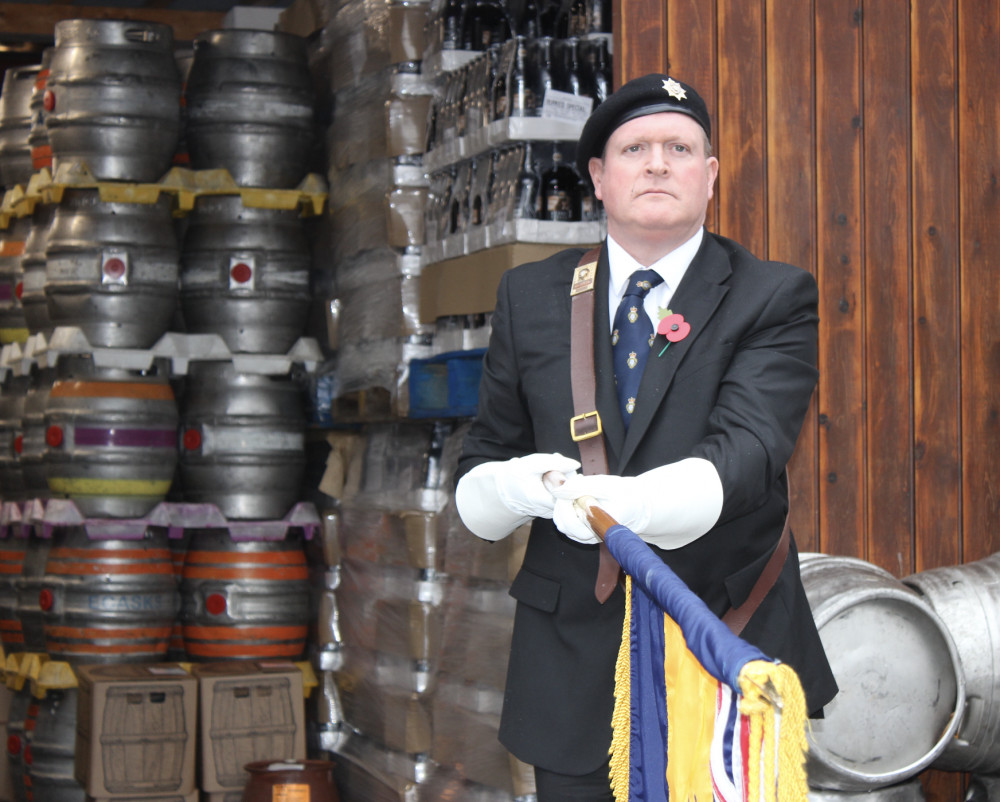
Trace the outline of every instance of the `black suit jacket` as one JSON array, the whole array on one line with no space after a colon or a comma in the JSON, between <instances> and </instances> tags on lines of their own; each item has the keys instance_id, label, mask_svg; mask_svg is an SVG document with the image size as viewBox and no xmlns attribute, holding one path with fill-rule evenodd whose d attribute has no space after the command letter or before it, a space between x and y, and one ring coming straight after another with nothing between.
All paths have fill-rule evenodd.
<instances>
[{"instance_id":1,"label":"black suit jacket","mask_svg":"<svg viewBox=\"0 0 1000 802\"><path fill-rule=\"evenodd\" d=\"M671 300L671 309L691 324L691 334L659 355L667 340L658 334L645 368L632 421L626 436L615 394L609 333L607 248L602 248L596 283L594 339L598 410L604 425L610 473L634 475L693 455L713 462L721 479L725 499L720 519L712 530L684 548L657 552L717 615L744 601L780 537L787 508L786 462L790 458L816 381L817 289L811 274L787 264L760 261L736 243L706 232L702 245ZM523 564L511 587L517 606L499 739L520 760L563 774L582 774L599 768L610 745L614 670L623 619L623 594L619 588L603 606L596 601L597 546L582 545L560 534L548 519L534 521ZM458 478L479 463L544 451L579 457L568 423L573 413L570 379L570 282L582 250L570 249L543 261L509 270L501 280L480 392L479 411L464 444ZM811 711L820 709L837 691L803 590L794 543L778 581L743 632L744 638L798 670Z\"/></svg>"}]
</instances>

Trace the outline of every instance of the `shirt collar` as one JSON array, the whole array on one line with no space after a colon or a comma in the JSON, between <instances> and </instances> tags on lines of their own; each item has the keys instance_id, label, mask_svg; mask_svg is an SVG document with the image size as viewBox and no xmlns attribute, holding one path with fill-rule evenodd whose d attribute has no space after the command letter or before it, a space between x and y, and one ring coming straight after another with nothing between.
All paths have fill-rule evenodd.
<instances>
[{"instance_id":1,"label":"shirt collar","mask_svg":"<svg viewBox=\"0 0 1000 802\"><path fill-rule=\"evenodd\" d=\"M699 227L695 234L684 243L648 267L641 265L619 244L609 234L607 241L610 272L610 289L612 297L621 298L628 280L632 273L641 269L652 269L662 277L666 286L672 291L676 289L700 247L704 236L704 227Z\"/></svg>"}]
</instances>

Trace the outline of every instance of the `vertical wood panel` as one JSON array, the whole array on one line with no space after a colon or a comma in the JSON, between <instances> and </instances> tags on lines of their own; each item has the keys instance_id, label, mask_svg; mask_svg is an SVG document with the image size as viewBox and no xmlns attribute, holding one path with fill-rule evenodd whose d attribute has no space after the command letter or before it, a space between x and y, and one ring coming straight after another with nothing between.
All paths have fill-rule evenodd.
<instances>
[{"instance_id":1,"label":"vertical wood panel","mask_svg":"<svg viewBox=\"0 0 1000 802\"><path fill-rule=\"evenodd\" d=\"M815 273L815 151L813 82L815 78L812 3L802 2L789 4L783 0L766 0L766 117L767 121L766 182L767 258L788 262ZM816 400L814 395L789 470L791 482L790 522L801 551L818 551L820 547L816 512L818 508L817 461L818 434Z\"/></svg>"},{"instance_id":2,"label":"vertical wood panel","mask_svg":"<svg viewBox=\"0 0 1000 802\"><path fill-rule=\"evenodd\" d=\"M1000 284L997 267L1000 262L1000 111L997 84L1000 68L1000 5L994 0L959 0L959 110L959 173L962 182L960 190L962 367L963 543L965 562L980 559L1000 549L1000 381Z\"/></svg>"},{"instance_id":3,"label":"vertical wood panel","mask_svg":"<svg viewBox=\"0 0 1000 802\"><path fill-rule=\"evenodd\" d=\"M864 362L863 322L864 318L863 273L861 242L861 200L859 10L853 0L826 0L816 5L817 93L817 160L818 278L820 286L820 373L824 378L819 389L820 437L820 507L821 547L825 553L864 556L865 464L864 386L859 367Z\"/></svg>"},{"instance_id":4,"label":"vertical wood panel","mask_svg":"<svg viewBox=\"0 0 1000 802\"><path fill-rule=\"evenodd\" d=\"M668 72L696 88L706 102L714 125L713 142L717 149L719 141L718 122L719 95L717 90L716 21L715 3L702 0L672 0L669 4L667 34ZM718 192L708 209L706 224L709 229L718 231Z\"/></svg>"},{"instance_id":5,"label":"vertical wood panel","mask_svg":"<svg viewBox=\"0 0 1000 802\"><path fill-rule=\"evenodd\" d=\"M903 577L913 571L912 409L909 219L909 10L904 3L866 2L863 19L864 175L864 249L867 256L864 274L866 304L864 311L868 432L878 434L868 439L865 482L868 489L868 559Z\"/></svg>"},{"instance_id":6,"label":"vertical wood panel","mask_svg":"<svg viewBox=\"0 0 1000 802\"><path fill-rule=\"evenodd\" d=\"M632 79L651 72L662 72L666 70L667 60L667 0L629 0L626 6L619 0L613 13L615 50L615 87Z\"/></svg>"},{"instance_id":7,"label":"vertical wood panel","mask_svg":"<svg viewBox=\"0 0 1000 802\"><path fill-rule=\"evenodd\" d=\"M719 93L716 117L719 132L717 153L720 161L718 188L719 231L744 245L755 255L765 254L765 217L767 187L764 167L765 127L764 90L766 78L763 53L764 41L763 4L748 3L743 0L718 0L718 84L726 90Z\"/></svg>"},{"instance_id":8,"label":"vertical wood panel","mask_svg":"<svg viewBox=\"0 0 1000 802\"><path fill-rule=\"evenodd\" d=\"M767 256L802 265L816 274L821 291L820 386L793 464L793 522L807 548L863 557L897 573L971 561L1000 550L1000 386L1000 283L997 279L1000 248L1000 7L995 0L914 0L885 3L861 0L827 0L790 4L769 0L741 4L731 0L618 0L623 29L640 29L639 45L624 39L619 69L629 77L664 68L700 89L712 112L724 178L707 225L740 240Z\"/></svg>"},{"instance_id":9,"label":"vertical wood panel","mask_svg":"<svg viewBox=\"0 0 1000 802\"><path fill-rule=\"evenodd\" d=\"M960 395L958 220L958 168L956 130L956 24L954 0L912 0L912 166L913 208L914 420L916 571L957 564L961 561L959 491L961 484L959 455L960 433L959 403Z\"/></svg>"}]
</instances>

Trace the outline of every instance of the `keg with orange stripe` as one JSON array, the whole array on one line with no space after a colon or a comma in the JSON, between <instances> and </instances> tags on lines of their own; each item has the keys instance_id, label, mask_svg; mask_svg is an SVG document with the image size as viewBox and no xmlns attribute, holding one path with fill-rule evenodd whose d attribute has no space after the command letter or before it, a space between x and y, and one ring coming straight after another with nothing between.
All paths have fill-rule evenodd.
<instances>
[{"instance_id":1,"label":"keg with orange stripe","mask_svg":"<svg viewBox=\"0 0 1000 802\"><path fill-rule=\"evenodd\" d=\"M5 634L4 643L6 648L8 638L12 638L12 647L6 651L18 651L40 653L45 652L45 643L43 614L39 604L39 592L43 583L48 554L51 544L50 538L39 536L35 529L26 528L17 533L15 539L24 543L21 571L15 580L17 613L20 630L13 629Z\"/></svg>"},{"instance_id":2,"label":"keg with orange stripe","mask_svg":"<svg viewBox=\"0 0 1000 802\"><path fill-rule=\"evenodd\" d=\"M6 229L0 230L0 345L25 342L29 336L28 330L21 301L23 271L22 260L25 250L26 241L31 229L31 219L27 217L11 219Z\"/></svg>"},{"instance_id":3,"label":"keg with orange stripe","mask_svg":"<svg viewBox=\"0 0 1000 802\"><path fill-rule=\"evenodd\" d=\"M293 659L300 657L305 649L310 614L308 568L300 534L290 533L284 540L235 540L225 530L194 530L188 547L180 586L182 626L185 650L190 660L264 659L277 657Z\"/></svg>"},{"instance_id":4,"label":"keg with orange stripe","mask_svg":"<svg viewBox=\"0 0 1000 802\"><path fill-rule=\"evenodd\" d=\"M0 637L5 653L24 651L24 636L18 612L18 599L17 594L26 550L27 538L16 535L13 527L5 526L0 530Z\"/></svg>"},{"instance_id":5,"label":"keg with orange stripe","mask_svg":"<svg viewBox=\"0 0 1000 802\"><path fill-rule=\"evenodd\" d=\"M166 377L166 370L137 371L115 368L96 368L88 357L68 357L59 362L59 378L54 382L46 404L45 419L47 448L45 459L47 481L51 494L71 498L86 517L142 517L167 496L177 461L178 410L173 391Z\"/></svg>"},{"instance_id":6,"label":"keg with orange stripe","mask_svg":"<svg viewBox=\"0 0 1000 802\"><path fill-rule=\"evenodd\" d=\"M179 606L179 598L166 531L149 527L141 539L91 539L83 527L74 526L54 529L39 601L43 613L46 650L52 658L73 664L92 663L152 662L164 660Z\"/></svg>"},{"instance_id":7,"label":"keg with orange stripe","mask_svg":"<svg viewBox=\"0 0 1000 802\"><path fill-rule=\"evenodd\" d=\"M44 106L44 100L54 48L50 47L43 51L40 69L36 77L31 96L30 107L31 118L28 137L32 166L35 171L46 169L51 170L52 162L52 153L47 131L46 118L47 111Z\"/></svg>"}]
</instances>

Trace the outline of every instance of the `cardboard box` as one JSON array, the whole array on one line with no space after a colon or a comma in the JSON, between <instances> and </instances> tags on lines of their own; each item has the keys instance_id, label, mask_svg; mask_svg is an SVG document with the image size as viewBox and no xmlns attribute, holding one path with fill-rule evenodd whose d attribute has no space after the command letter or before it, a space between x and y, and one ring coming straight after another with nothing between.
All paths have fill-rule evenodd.
<instances>
[{"instance_id":1,"label":"cardboard box","mask_svg":"<svg viewBox=\"0 0 1000 802\"><path fill-rule=\"evenodd\" d=\"M86 797L86 802L119 802L199 802L200 795L197 788L189 794L185 795L171 795L159 797L128 797L130 796L115 798L97 798L89 796Z\"/></svg>"},{"instance_id":2,"label":"cardboard box","mask_svg":"<svg viewBox=\"0 0 1000 802\"><path fill-rule=\"evenodd\" d=\"M492 312L496 299L496 292L501 276L506 270L521 264L540 260L567 248L580 246L525 243L514 243L428 265L421 272L419 318L421 323L433 323L439 317Z\"/></svg>"},{"instance_id":3,"label":"cardboard box","mask_svg":"<svg viewBox=\"0 0 1000 802\"><path fill-rule=\"evenodd\" d=\"M191 670L197 679L200 711L199 787L207 793L243 789L249 776L243 769L247 763L264 760L302 759L306 757L305 721L303 675L296 665L288 661L237 661L195 664Z\"/></svg>"},{"instance_id":4,"label":"cardboard box","mask_svg":"<svg viewBox=\"0 0 1000 802\"><path fill-rule=\"evenodd\" d=\"M139 799L189 796L195 789L195 746L197 715L197 681L178 663L150 664L84 665L75 668L79 689L77 715L74 775L89 796L104 799Z\"/></svg>"}]
</instances>

